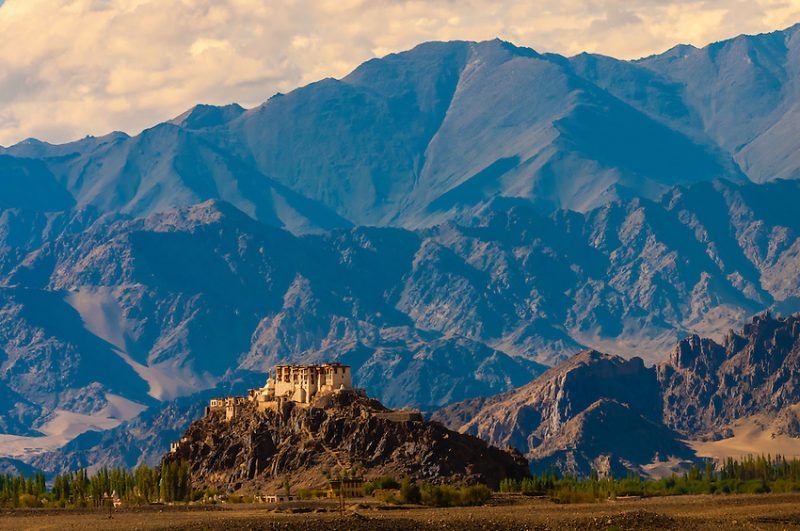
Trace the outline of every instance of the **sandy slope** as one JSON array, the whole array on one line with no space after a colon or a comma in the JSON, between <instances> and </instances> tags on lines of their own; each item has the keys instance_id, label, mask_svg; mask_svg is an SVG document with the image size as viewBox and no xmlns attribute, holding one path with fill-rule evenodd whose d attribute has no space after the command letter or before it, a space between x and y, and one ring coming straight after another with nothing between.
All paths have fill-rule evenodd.
<instances>
[{"instance_id":1,"label":"sandy slope","mask_svg":"<svg viewBox=\"0 0 800 531\"><path fill-rule=\"evenodd\" d=\"M0 457L15 457L20 458L56 449L64 445L79 435L87 431L101 431L111 429L125 421L133 418L146 409L143 405L129 400L117 395L107 394L106 398L108 402L107 406L95 414L91 415L82 414L64 410L56 410L53 414L38 430L45 435L37 437L28 437L4 434L0 434Z\"/></svg>"},{"instance_id":2,"label":"sandy slope","mask_svg":"<svg viewBox=\"0 0 800 531\"><path fill-rule=\"evenodd\" d=\"M758 416L754 416L736 422L731 426L734 436L716 441L690 441L689 445L696 451L698 456L718 459L733 458L749 455L758 455L762 454L781 455L788 457L800 457L800 439L776 433L777 427L773 421Z\"/></svg>"}]
</instances>

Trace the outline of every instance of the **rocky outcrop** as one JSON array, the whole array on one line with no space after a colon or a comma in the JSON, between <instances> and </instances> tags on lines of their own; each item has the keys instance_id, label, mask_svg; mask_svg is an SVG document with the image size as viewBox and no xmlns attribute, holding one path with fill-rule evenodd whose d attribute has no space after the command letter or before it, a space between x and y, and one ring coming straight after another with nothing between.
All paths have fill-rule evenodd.
<instances>
[{"instance_id":1,"label":"rocky outcrop","mask_svg":"<svg viewBox=\"0 0 800 531\"><path fill-rule=\"evenodd\" d=\"M650 474L649 467L664 462L675 461L690 463L696 459L693 450L685 443L679 439L679 435L662 424L637 412L628 404L605 398L597 401L571 418L552 436L546 438L528 454L536 470L544 470L553 467L567 474L585 476L590 469L603 474L613 473L618 476L632 472L645 475Z\"/></svg>"},{"instance_id":2,"label":"rocky outcrop","mask_svg":"<svg viewBox=\"0 0 800 531\"><path fill-rule=\"evenodd\" d=\"M686 434L703 434L721 429L737 419L758 414L778 415L792 405L800 403L800 383L797 376L800 372L800 316L775 318L766 313L756 317L739 332L730 331L721 344L694 335L680 342L665 361L658 366L658 378L663 390L665 423ZM793 424L789 411L784 413L789 430Z\"/></svg>"},{"instance_id":3,"label":"rocky outcrop","mask_svg":"<svg viewBox=\"0 0 800 531\"><path fill-rule=\"evenodd\" d=\"M222 411L213 411L189 427L175 452L168 455L164 459L188 459L195 486L250 491L282 484L285 475L298 487L321 487L325 482L325 475L354 470L367 476L388 475L432 482L482 482L495 487L505 477L523 477L527 472L527 462L519 456L505 452L471 436L454 432L435 422L427 422L409 415L410 420L386 418L387 409L377 401L356 392L342 391L332 395L323 395L307 408L286 401L276 410L258 412L249 404L234 418L227 422Z\"/></svg>"},{"instance_id":4,"label":"rocky outcrop","mask_svg":"<svg viewBox=\"0 0 800 531\"><path fill-rule=\"evenodd\" d=\"M590 467L596 465L604 472L624 472L623 464L643 464L641 459L646 453L651 459L657 454L680 454L683 458L688 452L675 441L676 434L662 426L660 436L665 436L659 449L648 448L633 452L631 443L618 456L615 441L626 433L647 432L661 422L661 404L655 371L646 367L639 357L628 360L594 351L585 351L556 366L525 386L489 399L480 404L475 400L454 405L437 412L435 416L462 432L472 434L496 445L516 448L529 458L534 470L556 465L565 473L586 473Z\"/></svg>"},{"instance_id":5,"label":"rocky outcrop","mask_svg":"<svg viewBox=\"0 0 800 531\"><path fill-rule=\"evenodd\" d=\"M735 421L753 418L762 429L770 429L774 435L798 436L800 395L796 378L800 356L800 316L777 318L764 314L755 317L739 332L730 331L722 343L691 336L678 343L667 360L654 367L645 367L639 358L628 360L592 351L583 352L549 370L529 384L513 391L482 399L475 399L451 405L435 413L434 417L463 432L476 435L494 444L512 446L523 452L535 470L553 466L567 473L588 474L591 469L620 474L630 469L640 473L671 472L676 462L695 460L694 451L683 441L727 438Z\"/></svg>"}]
</instances>

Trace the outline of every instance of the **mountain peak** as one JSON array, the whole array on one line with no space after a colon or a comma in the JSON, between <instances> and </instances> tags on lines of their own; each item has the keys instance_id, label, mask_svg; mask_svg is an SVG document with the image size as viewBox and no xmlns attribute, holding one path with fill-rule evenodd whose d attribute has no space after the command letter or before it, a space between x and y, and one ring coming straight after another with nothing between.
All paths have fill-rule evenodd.
<instances>
[{"instance_id":1,"label":"mountain peak","mask_svg":"<svg viewBox=\"0 0 800 531\"><path fill-rule=\"evenodd\" d=\"M228 202L218 199L210 199L203 202L186 207L175 209L153 214L146 218L145 225L151 230L158 232L185 230L207 225L232 223L237 226L248 226L259 231L266 228Z\"/></svg>"},{"instance_id":2,"label":"mountain peak","mask_svg":"<svg viewBox=\"0 0 800 531\"><path fill-rule=\"evenodd\" d=\"M201 129L219 126L224 124L236 118L245 112L245 109L235 102L224 106L216 106L204 104L198 104L176 117L169 121L169 123L188 129Z\"/></svg>"},{"instance_id":3,"label":"mountain peak","mask_svg":"<svg viewBox=\"0 0 800 531\"><path fill-rule=\"evenodd\" d=\"M490 40L480 41L472 43L472 46L476 52L482 55L494 56L494 54L505 53L516 57L539 58L543 56L530 47L518 46L512 43L496 37Z\"/></svg>"}]
</instances>

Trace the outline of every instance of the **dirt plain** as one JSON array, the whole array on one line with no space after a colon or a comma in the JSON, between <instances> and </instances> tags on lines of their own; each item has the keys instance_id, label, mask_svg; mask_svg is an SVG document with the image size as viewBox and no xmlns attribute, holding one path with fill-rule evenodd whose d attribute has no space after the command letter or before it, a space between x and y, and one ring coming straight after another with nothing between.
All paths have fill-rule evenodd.
<instances>
[{"instance_id":1,"label":"dirt plain","mask_svg":"<svg viewBox=\"0 0 800 531\"><path fill-rule=\"evenodd\" d=\"M370 504L350 504L342 515L333 503L298 503L279 507L264 505L228 505L213 507L147 507L116 510L110 520L107 510L63 510L41 509L0 511L0 530L149 530L160 529L183 530L288 530L292 529L307 530L460 530L656 530L669 529L692 530L771 530L800 529L800 494L781 494L721 496L688 496L610 501L604 503L559 505L543 499L501 498L487 506L439 509L431 508L400 508Z\"/></svg>"}]
</instances>

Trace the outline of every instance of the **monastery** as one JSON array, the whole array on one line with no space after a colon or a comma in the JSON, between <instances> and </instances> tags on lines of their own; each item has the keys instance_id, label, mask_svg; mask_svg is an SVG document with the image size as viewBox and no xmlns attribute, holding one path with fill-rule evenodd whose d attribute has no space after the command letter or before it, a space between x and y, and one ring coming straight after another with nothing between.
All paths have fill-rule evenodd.
<instances>
[{"instance_id":1,"label":"monastery","mask_svg":"<svg viewBox=\"0 0 800 531\"><path fill-rule=\"evenodd\" d=\"M306 365L277 365L273 373L269 374L264 387L249 390L248 397L232 397L211 399L205 413L225 409L227 421L237 416L242 407L249 402L255 403L257 410L277 409L283 401L291 401L302 407L308 407L317 396L345 390L353 390L350 366L339 363L325 363Z\"/></svg>"},{"instance_id":2,"label":"monastery","mask_svg":"<svg viewBox=\"0 0 800 531\"><path fill-rule=\"evenodd\" d=\"M315 396L341 390L352 390L352 381L350 367L339 363L325 363L320 365L279 365L275 367L274 376L268 376L266 384L263 388L249 390L249 398L259 404L274 401L281 398L287 399L300 404L310 404Z\"/></svg>"}]
</instances>

